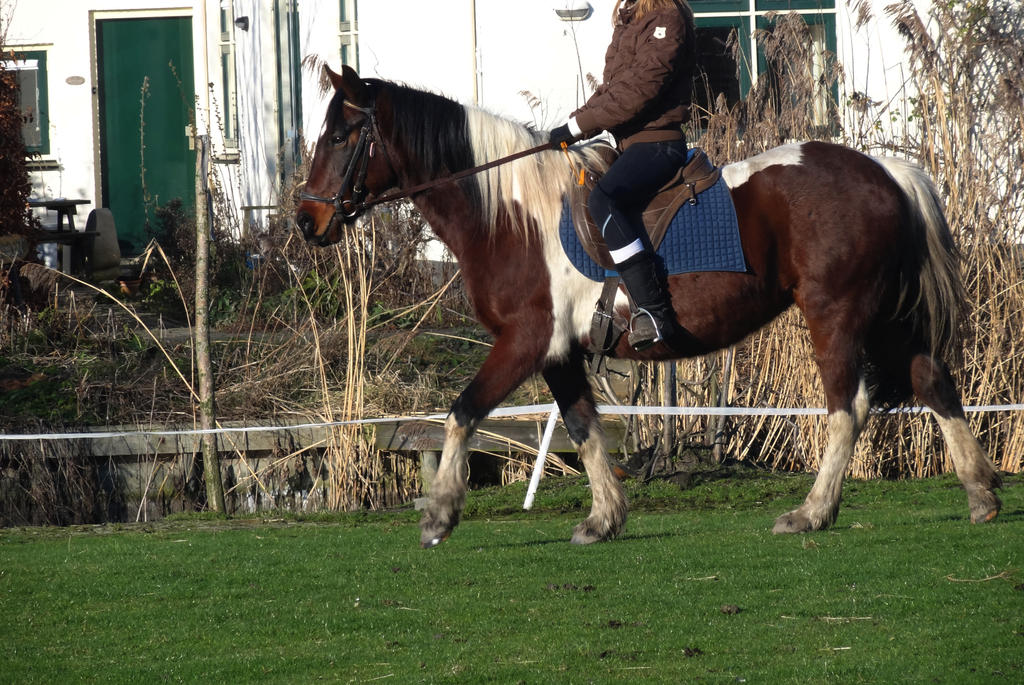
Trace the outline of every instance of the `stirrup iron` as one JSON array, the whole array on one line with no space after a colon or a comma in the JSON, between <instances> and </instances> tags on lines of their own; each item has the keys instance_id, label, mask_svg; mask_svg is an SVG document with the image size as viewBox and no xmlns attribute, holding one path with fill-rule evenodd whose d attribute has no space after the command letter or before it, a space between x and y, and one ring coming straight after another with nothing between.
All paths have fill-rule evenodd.
<instances>
[{"instance_id":1,"label":"stirrup iron","mask_svg":"<svg viewBox=\"0 0 1024 685\"><path fill-rule=\"evenodd\" d=\"M642 351L664 340L664 334L658 320L651 312L644 308L638 307L631 317L629 327L628 341L635 351ZM636 325L639 320L639 326Z\"/></svg>"}]
</instances>

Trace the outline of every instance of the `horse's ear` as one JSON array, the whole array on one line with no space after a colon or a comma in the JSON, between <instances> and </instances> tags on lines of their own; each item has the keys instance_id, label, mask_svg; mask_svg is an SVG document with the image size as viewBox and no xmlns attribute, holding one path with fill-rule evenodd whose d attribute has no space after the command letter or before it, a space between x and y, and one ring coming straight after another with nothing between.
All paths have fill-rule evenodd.
<instances>
[{"instance_id":1,"label":"horse's ear","mask_svg":"<svg viewBox=\"0 0 1024 685\"><path fill-rule=\"evenodd\" d=\"M334 72L329 66L325 65L324 68L335 90L343 92L347 100L358 106L365 106L368 102L368 94L366 85L359 76L356 71L347 65L343 65L341 74Z\"/></svg>"}]
</instances>

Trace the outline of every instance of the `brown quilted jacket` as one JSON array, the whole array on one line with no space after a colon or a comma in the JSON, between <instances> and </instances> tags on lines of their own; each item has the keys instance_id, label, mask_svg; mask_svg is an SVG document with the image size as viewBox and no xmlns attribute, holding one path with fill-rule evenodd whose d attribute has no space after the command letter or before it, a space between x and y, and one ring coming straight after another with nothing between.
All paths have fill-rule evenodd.
<instances>
[{"instance_id":1,"label":"brown quilted jacket","mask_svg":"<svg viewBox=\"0 0 1024 685\"><path fill-rule=\"evenodd\" d=\"M612 132L622 150L635 142L652 142L682 139L681 125L690 120L692 78L696 59L693 15L686 3L674 3L634 20L632 6L621 9L606 56L602 84L579 110L571 114L587 138L605 130Z\"/></svg>"}]
</instances>

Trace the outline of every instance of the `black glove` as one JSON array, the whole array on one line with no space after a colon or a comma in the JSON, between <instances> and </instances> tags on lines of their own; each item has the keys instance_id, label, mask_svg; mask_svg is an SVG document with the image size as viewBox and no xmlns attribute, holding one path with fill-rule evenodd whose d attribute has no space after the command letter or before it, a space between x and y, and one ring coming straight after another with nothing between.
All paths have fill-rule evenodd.
<instances>
[{"instance_id":1,"label":"black glove","mask_svg":"<svg viewBox=\"0 0 1024 685\"><path fill-rule=\"evenodd\" d=\"M574 143L577 139L570 131L568 124L565 124L549 131L549 143L552 148L556 148L560 147L562 143L570 144Z\"/></svg>"}]
</instances>

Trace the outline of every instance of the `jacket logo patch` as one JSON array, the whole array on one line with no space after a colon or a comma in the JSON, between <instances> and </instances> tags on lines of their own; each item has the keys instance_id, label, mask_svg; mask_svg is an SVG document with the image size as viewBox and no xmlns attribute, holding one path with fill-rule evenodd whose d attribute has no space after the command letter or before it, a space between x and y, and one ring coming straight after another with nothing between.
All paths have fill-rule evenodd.
<instances>
[{"instance_id":1,"label":"jacket logo patch","mask_svg":"<svg viewBox=\"0 0 1024 685\"><path fill-rule=\"evenodd\" d=\"M656 39L664 39L666 36L666 27L656 27L653 33L653 37Z\"/></svg>"}]
</instances>

